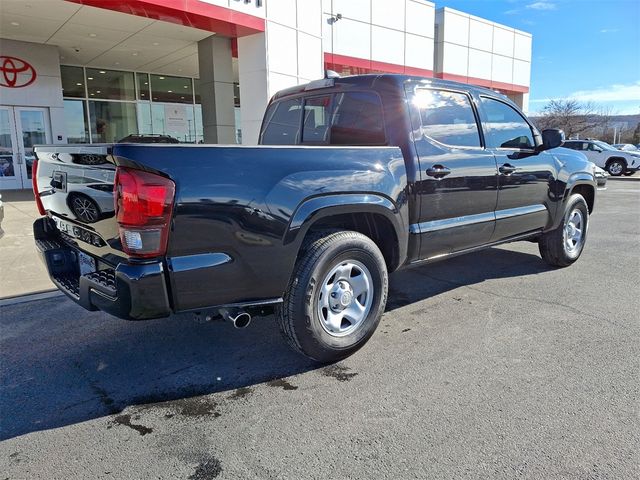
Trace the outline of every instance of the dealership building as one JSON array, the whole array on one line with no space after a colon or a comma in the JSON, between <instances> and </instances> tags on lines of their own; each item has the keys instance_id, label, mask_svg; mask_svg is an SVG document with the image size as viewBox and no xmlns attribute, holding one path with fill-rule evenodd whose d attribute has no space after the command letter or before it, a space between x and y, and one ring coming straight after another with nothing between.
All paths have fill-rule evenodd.
<instances>
[{"instance_id":1,"label":"dealership building","mask_svg":"<svg viewBox=\"0 0 640 480\"><path fill-rule=\"evenodd\" d=\"M186 143L256 143L263 113L270 97L278 90L323 77L326 68L342 75L387 72L447 79L486 87L503 93L526 111L528 106L532 36L527 33L423 0L1 0L0 5L0 189L30 188L32 145L46 143L112 143L132 134L165 134Z\"/></svg>"}]
</instances>

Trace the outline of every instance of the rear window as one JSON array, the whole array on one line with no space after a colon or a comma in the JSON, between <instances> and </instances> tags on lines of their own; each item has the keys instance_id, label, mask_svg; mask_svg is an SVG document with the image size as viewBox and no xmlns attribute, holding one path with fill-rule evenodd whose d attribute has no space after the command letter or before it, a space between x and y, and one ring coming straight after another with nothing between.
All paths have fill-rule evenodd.
<instances>
[{"instance_id":1,"label":"rear window","mask_svg":"<svg viewBox=\"0 0 640 480\"><path fill-rule=\"evenodd\" d=\"M384 127L384 121L380 97L372 92L354 92L352 93L343 93L336 95L330 140L332 145L383 145L386 141Z\"/></svg>"},{"instance_id":2,"label":"rear window","mask_svg":"<svg viewBox=\"0 0 640 480\"><path fill-rule=\"evenodd\" d=\"M300 99L292 99L271 104L265 115L265 127L261 135L261 144L268 145L294 145L299 142L299 135L301 115L302 112Z\"/></svg>"},{"instance_id":3,"label":"rear window","mask_svg":"<svg viewBox=\"0 0 640 480\"><path fill-rule=\"evenodd\" d=\"M302 142L306 143L326 143L328 139L329 125L331 114L331 95L323 95L325 96L305 98L304 109L304 121Z\"/></svg>"},{"instance_id":4,"label":"rear window","mask_svg":"<svg viewBox=\"0 0 640 480\"><path fill-rule=\"evenodd\" d=\"M346 92L342 93L307 97L303 99L285 100L271 104L266 113L261 139L261 144L270 145L311 144L329 145L354 145L358 146L386 144L382 104L378 95L373 92ZM302 135L299 134L302 125Z\"/></svg>"}]
</instances>

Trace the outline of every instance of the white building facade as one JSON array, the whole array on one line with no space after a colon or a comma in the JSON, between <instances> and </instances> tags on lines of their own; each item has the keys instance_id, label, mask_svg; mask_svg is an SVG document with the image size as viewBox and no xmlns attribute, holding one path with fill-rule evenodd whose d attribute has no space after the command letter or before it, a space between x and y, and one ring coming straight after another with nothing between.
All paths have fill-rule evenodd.
<instances>
[{"instance_id":1,"label":"white building facade","mask_svg":"<svg viewBox=\"0 0 640 480\"><path fill-rule=\"evenodd\" d=\"M183 0L175 3L164 0L124 0L116 3L97 0L3 0L0 4L0 189L29 188L33 145L44 143L92 143L115 142L131 134L166 135L185 143L256 143L264 109L272 95L281 89L322 77L326 68L344 75L381 72L399 73L454 80L498 90L527 110L532 40L530 34L422 0Z\"/></svg>"}]
</instances>

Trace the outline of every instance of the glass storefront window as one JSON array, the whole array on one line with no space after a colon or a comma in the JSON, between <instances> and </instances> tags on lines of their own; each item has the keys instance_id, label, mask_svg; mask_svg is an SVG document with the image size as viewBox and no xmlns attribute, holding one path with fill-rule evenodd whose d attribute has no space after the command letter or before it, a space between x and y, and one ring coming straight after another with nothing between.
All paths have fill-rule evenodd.
<instances>
[{"instance_id":1,"label":"glass storefront window","mask_svg":"<svg viewBox=\"0 0 640 480\"><path fill-rule=\"evenodd\" d=\"M195 107L195 130L196 134L195 143L204 143L203 129L202 110L202 106L198 104Z\"/></svg>"},{"instance_id":2,"label":"glass storefront window","mask_svg":"<svg viewBox=\"0 0 640 480\"><path fill-rule=\"evenodd\" d=\"M153 134L152 122L151 107L150 103L146 102L139 102L137 105L137 109L138 131L139 134Z\"/></svg>"},{"instance_id":3,"label":"glass storefront window","mask_svg":"<svg viewBox=\"0 0 640 480\"><path fill-rule=\"evenodd\" d=\"M152 100L155 102L163 102L178 103L193 104L193 90L191 78L150 74L151 84Z\"/></svg>"},{"instance_id":4,"label":"glass storefront window","mask_svg":"<svg viewBox=\"0 0 640 480\"><path fill-rule=\"evenodd\" d=\"M194 95L195 103L197 104L201 104L200 87L200 83L199 79L193 79L194 89Z\"/></svg>"},{"instance_id":5,"label":"glass storefront window","mask_svg":"<svg viewBox=\"0 0 640 480\"><path fill-rule=\"evenodd\" d=\"M85 97L84 74L82 67L66 66L61 66L61 79L64 97L76 97L83 98Z\"/></svg>"},{"instance_id":6,"label":"glass storefront window","mask_svg":"<svg viewBox=\"0 0 640 480\"><path fill-rule=\"evenodd\" d=\"M111 143L116 142L128 135L138 133L136 118L136 103L130 103L111 102L95 101L89 101L90 123L93 143Z\"/></svg>"},{"instance_id":7,"label":"glass storefront window","mask_svg":"<svg viewBox=\"0 0 640 480\"><path fill-rule=\"evenodd\" d=\"M197 132L194 120L194 110L192 105L161 104L153 103L152 110L153 134L159 134L168 135L173 137L184 143L196 143Z\"/></svg>"},{"instance_id":8,"label":"glass storefront window","mask_svg":"<svg viewBox=\"0 0 640 480\"><path fill-rule=\"evenodd\" d=\"M86 102L82 100L64 100L65 131L67 136L67 143L89 143L88 127L86 121Z\"/></svg>"},{"instance_id":9,"label":"glass storefront window","mask_svg":"<svg viewBox=\"0 0 640 480\"><path fill-rule=\"evenodd\" d=\"M150 98L149 82L149 78L148 74L144 73L136 73L138 89L138 100L149 100Z\"/></svg>"},{"instance_id":10,"label":"glass storefront window","mask_svg":"<svg viewBox=\"0 0 640 480\"><path fill-rule=\"evenodd\" d=\"M127 72L110 70L86 68L87 84L87 88L89 99L99 98L101 99L124 100L135 100L135 81L133 72Z\"/></svg>"}]
</instances>

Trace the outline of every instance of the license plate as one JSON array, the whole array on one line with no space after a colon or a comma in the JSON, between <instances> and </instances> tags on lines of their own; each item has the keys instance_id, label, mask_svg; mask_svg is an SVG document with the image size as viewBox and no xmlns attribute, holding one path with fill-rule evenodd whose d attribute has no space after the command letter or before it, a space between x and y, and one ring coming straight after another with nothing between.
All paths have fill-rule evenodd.
<instances>
[{"instance_id":1,"label":"license plate","mask_svg":"<svg viewBox=\"0 0 640 480\"><path fill-rule=\"evenodd\" d=\"M96 262L91 256L77 250L78 262L81 276L86 274L96 272Z\"/></svg>"}]
</instances>

